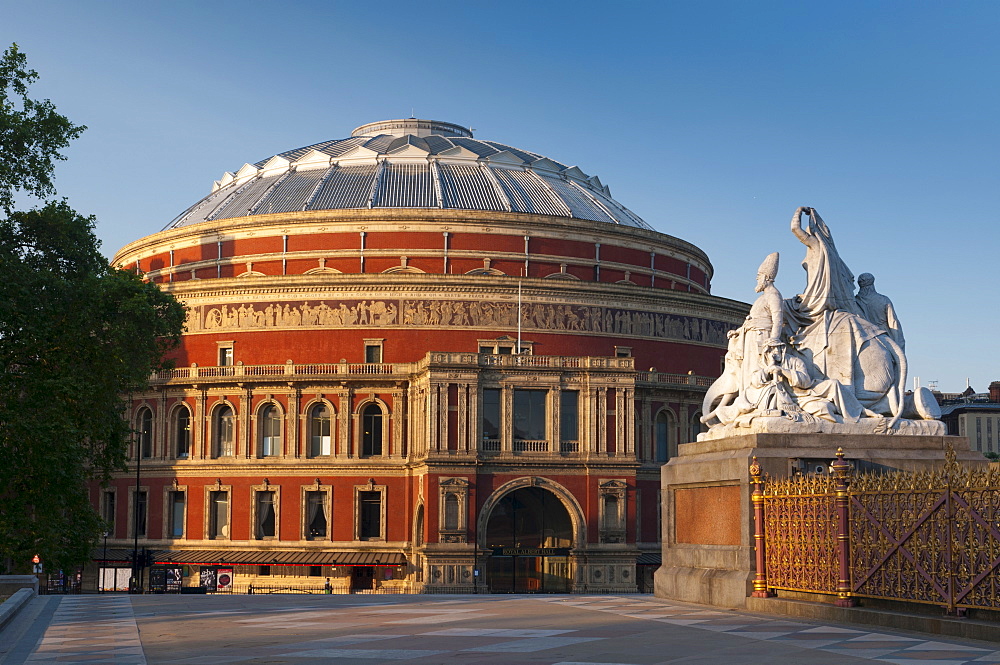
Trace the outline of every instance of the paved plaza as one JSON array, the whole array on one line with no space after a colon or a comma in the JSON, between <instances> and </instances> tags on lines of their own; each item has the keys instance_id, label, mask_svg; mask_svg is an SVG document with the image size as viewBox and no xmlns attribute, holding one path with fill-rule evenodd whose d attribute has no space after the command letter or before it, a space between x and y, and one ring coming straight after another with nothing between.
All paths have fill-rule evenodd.
<instances>
[{"instance_id":1,"label":"paved plaza","mask_svg":"<svg viewBox=\"0 0 1000 665\"><path fill-rule=\"evenodd\" d=\"M1000 664L998 645L825 624L680 604L646 596L387 596L136 596L110 595L35 598L0 634L0 665L55 663L85 663L177 665L362 663L537 665L650 665L662 663L707 664L818 664L977 665Z\"/></svg>"}]
</instances>

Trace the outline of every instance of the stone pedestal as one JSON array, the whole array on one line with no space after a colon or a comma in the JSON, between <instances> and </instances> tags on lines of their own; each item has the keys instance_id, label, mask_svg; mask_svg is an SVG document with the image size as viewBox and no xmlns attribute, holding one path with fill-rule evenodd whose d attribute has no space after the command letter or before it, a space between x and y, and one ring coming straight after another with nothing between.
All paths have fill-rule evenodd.
<instances>
[{"instance_id":1,"label":"stone pedestal","mask_svg":"<svg viewBox=\"0 0 1000 665\"><path fill-rule=\"evenodd\" d=\"M475 577L476 564L481 565L485 558L477 558L475 547L467 544L438 544L427 546L423 552L425 563L424 583L422 588L424 593L473 593L477 591L476 585L483 582Z\"/></svg>"},{"instance_id":2,"label":"stone pedestal","mask_svg":"<svg viewBox=\"0 0 1000 665\"><path fill-rule=\"evenodd\" d=\"M963 437L931 436L804 434L754 434L682 444L678 455L662 468L662 564L655 574L655 595L665 598L732 608L744 607L751 591L754 574L754 535L749 467L755 455L764 473L774 477L787 477L797 468L814 472L834 459L838 447L842 447L848 460L859 470L919 470L943 464L948 442L956 449L959 462L985 464L982 455L968 449L968 440Z\"/></svg>"}]
</instances>

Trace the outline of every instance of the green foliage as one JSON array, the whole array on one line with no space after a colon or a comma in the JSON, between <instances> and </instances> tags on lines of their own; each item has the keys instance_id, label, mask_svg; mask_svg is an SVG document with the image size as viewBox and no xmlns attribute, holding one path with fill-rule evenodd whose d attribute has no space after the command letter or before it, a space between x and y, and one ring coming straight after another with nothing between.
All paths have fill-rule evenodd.
<instances>
[{"instance_id":1,"label":"green foliage","mask_svg":"<svg viewBox=\"0 0 1000 665\"><path fill-rule=\"evenodd\" d=\"M14 44L4 52L0 65L0 166L0 209L9 213L14 201L14 194L19 190L40 198L54 195L52 180L55 160L66 159L59 151L66 147L72 139L77 138L87 127L73 125L66 117L59 115L49 100L36 101L28 98L28 86L38 78L37 72L27 68L26 56Z\"/></svg>"},{"instance_id":2,"label":"green foliage","mask_svg":"<svg viewBox=\"0 0 1000 665\"><path fill-rule=\"evenodd\" d=\"M83 130L57 114L50 102L32 102L27 96L27 86L35 77L14 45L0 62L0 208L5 214L0 221L0 567L24 572L37 552L49 568L68 568L87 561L105 525L90 505L90 486L107 481L114 470L124 468L130 428L124 417L126 394L144 388L152 371L162 366L163 353L177 343L184 319L184 307L172 297L130 272L112 268L100 253L92 218L78 214L64 201L50 201L35 209L17 212L10 207L17 189L37 195L51 195L52 160L60 158L56 151ZM18 111L7 101L10 90L20 97L24 112Z\"/></svg>"},{"instance_id":3,"label":"green foliage","mask_svg":"<svg viewBox=\"0 0 1000 665\"><path fill-rule=\"evenodd\" d=\"M993 462L1000 461L1000 453L999 453L993 451L983 452L984 457Z\"/></svg>"}]
</instances>

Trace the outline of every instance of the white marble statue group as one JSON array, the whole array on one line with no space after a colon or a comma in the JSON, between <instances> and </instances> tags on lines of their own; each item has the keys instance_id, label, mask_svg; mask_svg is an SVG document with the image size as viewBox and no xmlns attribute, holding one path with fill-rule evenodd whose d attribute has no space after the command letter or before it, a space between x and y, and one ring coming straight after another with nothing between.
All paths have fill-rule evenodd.
<instances>
[{"instance_id":1,"label":"white marble statue group","mask_svg":"<svg viewBox=\"0 0 1000 665\"><path fill-rule=\"evenodd\" d=\"M769 254L758 270L756 292L760 294L741 328L728 332L729 341L723 374L709 389L704 400L702 421L709 430L699 435L699 441L749 433L784 433L901 434L944 435L944 427L936 401L926 388L909 393L905 388L907 373L903 333L891 301L874 290L874 277L867 272L858 277L859 292L854 290L854 276L839 255L829 229L813 208L799 207L792 218L791 231L807 249L803 265L807 275L805 290L793 298L784 300L774 284L778 269L778 253ZM802 224L803 215L810 220L805 228Z\"/></svg>"}]
</instances>

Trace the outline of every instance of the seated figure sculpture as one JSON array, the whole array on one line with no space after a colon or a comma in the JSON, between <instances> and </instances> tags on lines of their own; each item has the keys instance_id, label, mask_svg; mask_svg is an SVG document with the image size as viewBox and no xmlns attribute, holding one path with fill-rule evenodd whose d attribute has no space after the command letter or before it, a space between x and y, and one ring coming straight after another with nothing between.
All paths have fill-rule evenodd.
<instances>
[{"instance_id":1,"label":"seated figure sculpture","mask_svg":"<svg viewBox=\"0 0 1000 665\"><path fill-rule=\"evenodd\" d=\"M723 374L709 389L704 400L702 422L710 428L698 440L755 432L797 433L810 432L865 434L945 434L936 403L926 388L915 394L905 393L906 361L902 346L880 318L876 323L865 317L867 301L854 297L854 276L839 255L828 227L812 208L801 207L792 218L792 232L805 246L806 289L794 298L783 300L774 283L778 267L778 253L769 255L758 271L756 292L760 293L742 327L730 332ZM811 218L807 228L802 229L802 215ZM862 288L869 284L865 273Z\"/></svg>"}]
</instances>

